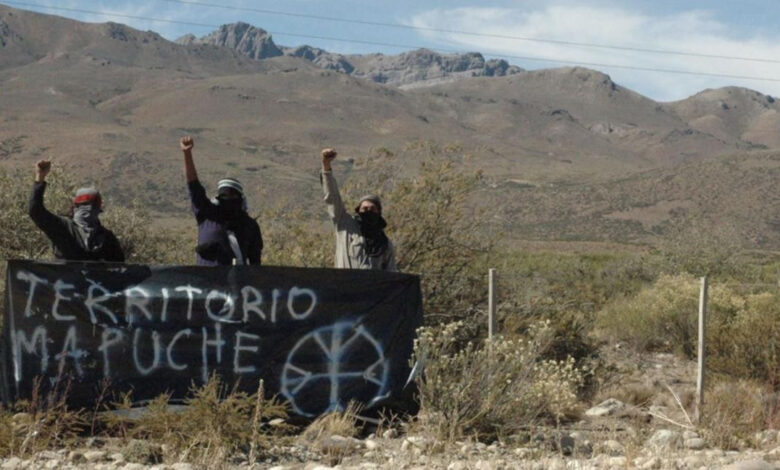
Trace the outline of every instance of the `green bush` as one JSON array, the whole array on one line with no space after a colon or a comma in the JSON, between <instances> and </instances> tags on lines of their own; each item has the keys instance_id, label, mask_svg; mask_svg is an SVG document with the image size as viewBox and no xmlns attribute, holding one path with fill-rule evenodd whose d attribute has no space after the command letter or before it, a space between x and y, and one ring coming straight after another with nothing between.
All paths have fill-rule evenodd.
<instances>
[{"instance_id":1,"label":"green bush","mask_svg":"<svg viewBox=\"0 0 780 470\"><path fill-rule=\"evenodd\" d=\"M776 292L742 292L726 283L712 282L709 288L707 311L707 347L709 368L717 373L736 378L761 380L775 388L780 388L780 295ZM622 341L640 352L651 351L678 352L689 358L694 358L698 339L698 308L700 281L689 275L662 275L655 283L633 296L619 299L598 313L597 326L601 334L615 341Z\"/></svg>"}]
</instances>

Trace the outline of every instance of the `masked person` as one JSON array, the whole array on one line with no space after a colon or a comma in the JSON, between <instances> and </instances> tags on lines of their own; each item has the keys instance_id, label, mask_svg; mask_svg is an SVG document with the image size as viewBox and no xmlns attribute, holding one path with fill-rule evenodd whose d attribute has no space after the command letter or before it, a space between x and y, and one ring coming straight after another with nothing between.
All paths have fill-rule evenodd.
<instances>
[{"instance_id":1,"label":"masked person","mask_svg":"<svg viewBox=\"0 0 780 470\"><path fill-rule=\"evenodd\" d=\"M384 232L386 223L382 216L382 207L380 198L374 194L362 197L352 216L348 213L341 199L336 181L332 173L331 163L338 153L332 149L324 149L321 154L322 160L321 180L328 212L336 232L335 268L372 269L390 271L397 271L394 247Z\"/></svg>"},{"instance_id":2,"label":"masked person","mask_svg":"<svg viewBox=\"0 0 780 470\"><path fill-rule=\"evenodd\" d=\"M102 211L102 201L99 192L93 188L82 188L77 191L73 201L71 217L58 216L47 210L44 204L44 195L47 184L45 180L51 168L51 161L42 160L36 163L36 172L35 181L28 205L28 213L38 228L42 230L52 243L55 258L70 261L97 261L124 262L125 258L123 251L115 235L100 224L99 215Z\"/></svg>"},{"instance_id":3,"label":"masked person","mask_svg":"<svg viewBox=\"0 0 780 470\"><path fill-rule=\"evenodd\" d=\"M255 220L246 213L247 207L241 183L237 179L227 178L218 181L217 196L211 200L207 197L205 189L199 181L192 156L193 141L192 137L183 137L179 143L184 155L184 168L191 204L198 226L197 264L206 266L260 264L263 244L260 228Z\"/></svg>"}]
</instances>

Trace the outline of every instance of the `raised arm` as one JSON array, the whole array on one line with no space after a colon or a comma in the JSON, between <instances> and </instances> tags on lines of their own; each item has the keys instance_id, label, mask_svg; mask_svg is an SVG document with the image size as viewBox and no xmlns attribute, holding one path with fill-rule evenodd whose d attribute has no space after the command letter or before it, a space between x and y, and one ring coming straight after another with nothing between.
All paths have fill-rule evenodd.
<instances>
[{"instance_id":1,"label":"raised arm","mask_svg":"<svg viewBox=\"0 0 780 470\"><path fill-rule=\"evenodd\" d=\"M192 150L194 146L194 141L192 137L187 136L180 139L180 147L184 155L184 170L187 183L193 182L198 180L197 172L193 161Z\"/></svg>"},{"instance_id":2,"label":"raised arm","mask_svg":"<svg viewBox=\"0 0 780 470\"><path fill-rule=\"evenodd\" d=\"M184 171L193 212L197 217L203 215L204 211L210 211L214 210L214 206L207 196L204 188L200 182L195 167L192 154L192 150L194 146L194 142L192 137L183 137L180 141L180 147L184 156Z\"/></svg>"},{"instance_id":3,"label":"raised arm","mask_svg":"<svg viewBox=\"0 0 780 470\"><path fill-rule=\"evenodd\" d=\"M62 218L50 212L44 205L44 195L46 187L46 177L49 173L51 168L51 162L47 160L39 160L35 166L35 181L28 204L28 214L37 226L48 235L50 233L64 228L65 223Z\"/></svg>"},{"instance_id":4,"label":"raised arm","mask_svg":"<svg viewBox=\"0 0 780 470\"><path fill-rule=\"evenodd\" d=\"M351 219L340 196L338 186L334 176L333 177L331 162L337 157L337 152L333 149L328 148L321 151L322 163L321 181L324 193L324 198L330 218L337 227L341 226L346 220Z\"/></svg>"}]
</instances>

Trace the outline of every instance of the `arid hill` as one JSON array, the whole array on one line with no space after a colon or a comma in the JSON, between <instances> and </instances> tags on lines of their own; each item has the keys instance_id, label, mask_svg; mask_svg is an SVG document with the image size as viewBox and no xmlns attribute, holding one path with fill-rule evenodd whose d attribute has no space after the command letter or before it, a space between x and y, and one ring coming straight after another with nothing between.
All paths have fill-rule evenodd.
<instances>
[{"instance_id":1,"label":"arid hill","mask_svg":"<svg viewBox=\"0 0 780 470\"><path fill-rule=\"evenodd\" d=\"M306 46L278 46L257 27L229 25L203 39L190 37L181 44L116 23L92 24L0 6L0 159L4 168L30 168L35 160L47 155L83 180L97 182L121 202L139 198L162 212L186 216L177 140L186 133L196 136L196 158L204 181L229 174L241 178L256 196L255 207L269 199L296 198L317 203L317 153L325 145L339 148L344 158L340 171L350 170L349 158L362 160L386 151L401 156L397 164L413 170L420 152L404 152L404 148L430 142L461 147L466 167L483 169L491 182L483 194L485 200L511 200L501 211L501 220L516 234L531 237L652 241L664 232L652 229L685 216L674 201L728 201L728 209L718 214L754 232L745 243L777 247L778 232L772 224L772 200L750 194L772 194L774 170L758 164L780 146L780 104L774 98L741 88L708 90L676 103L659 103L614 83L606 74L580 67L525 71L484 59L480 54L446 56L422 50L394 56L341 56ZM698 184L694 167L713 177ZM758 205L747 212L740 210L743 200ZM684 178L674 188L659 183ZM699 206L680 203L694 213ZM656 207L649 223L648 207Z\"/></svg>"}]
</instances>

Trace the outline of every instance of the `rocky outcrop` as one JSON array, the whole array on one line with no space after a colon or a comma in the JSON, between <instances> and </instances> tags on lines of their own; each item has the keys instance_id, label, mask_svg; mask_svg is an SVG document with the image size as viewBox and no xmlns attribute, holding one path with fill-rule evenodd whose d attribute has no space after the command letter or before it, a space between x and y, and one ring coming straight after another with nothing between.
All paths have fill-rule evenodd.
<instances>
[{"instance_id":1,"label":"rocky outcrop","mask_svg":"<svg viewBox=\"0 0 780 470\"><path fill-rule=\"evenodd\" d=\"M482 54L475 52L460 54L442 54L426 49L420 49L396 55L373 54L361 55L347 55L332 53L322 49L306 45L295 47L285 47L276 45L268 32L245 23L238 23L223 25L216 31L200 38L190 34L181 37L175 42L187 46L205 44L227 47L242 55L257 59L264 59L284 55L302 58L325 70L330 70L360 78L368 79L380 83L396 86L433 83L471 77L511 75L522 71L520 67L513 66L504 60L494 59L486 60Z\"/></svg>"},{"instance_id":2,"label":"rocky outcrop","mask_svg":"<svg viewBox=\"0 0 780 470\"><path fill-rule=\"evenodd\" d=\"M283 48L284 54L305 59L310 61L319 67L327 70L331 70L347 74L352 74L354 70L354 66L349 61L346 57L340 54L331 53L322 49L305 45L294 48Z\"/></svg>"},{"instance_id":3,"label":"rocky outcrop","mask_svg":"<svg viewBox=\"0 0 780 470\"><path fill-rule=\"evenodd\" d=\"M388 55L377 54L358 56L350 56L356 69L352 76L367 78L377 82L398 86L427 81L443 81L461 78L485 76L501 76L514 74L523 71L518 67L509 65L505 60L492 60L486 61L482 54L474 52L459 54L442 54L426 49L419 49L397 55Z\"/></svg>"},{"instance_id":4,"label":"rocky outcrop","mask_svg":"<svg viewBox=\"0 0 780 470\"><path fill-rule=\"evenodd\" d=\"M208 44L230 48L241 54L256 60L269 58L283 55L282 51L273 41L270 34L264 30L242 22L222 25L219 29L205 36L198 38L190 34L177 39L176 42L183 45L189 45Z\"/></svg>"}]
</instances>

